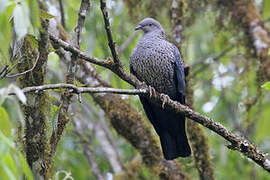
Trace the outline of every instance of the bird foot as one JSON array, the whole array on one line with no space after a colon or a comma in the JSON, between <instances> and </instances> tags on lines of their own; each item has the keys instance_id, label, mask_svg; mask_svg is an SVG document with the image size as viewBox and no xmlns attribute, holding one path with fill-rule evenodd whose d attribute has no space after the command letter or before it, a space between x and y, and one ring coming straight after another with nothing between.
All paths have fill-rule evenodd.
<instances>
[{"instance_id":1,"label":"bird foot","mask_svg":"<svg viewBox=\"0 0 270 180\"><path fill-rule=\"evenodd\" d=\"M156 92L154 88L150 86L148 86L149 90L149 94L150 98L154 95L156 94Z\"/></svg>"},{"instance_id":2,"label":"bird foot","mask_svg":"<svg viewBox=\"0 0 270 180\"><path fill-rule=\"evenodd\" d=\"M162 108L165 109L165 104L168 103L169 99L170 99L168 95L164 94L159 95L161 96L162 102Z\"/></svg>"}]
</instances>

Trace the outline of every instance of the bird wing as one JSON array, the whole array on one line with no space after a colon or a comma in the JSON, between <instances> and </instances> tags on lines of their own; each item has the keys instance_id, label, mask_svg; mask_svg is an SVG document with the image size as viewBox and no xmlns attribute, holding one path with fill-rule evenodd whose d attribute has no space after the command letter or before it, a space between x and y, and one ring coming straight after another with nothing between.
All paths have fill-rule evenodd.
<instances>
[{"instance_id":1,"label":"bird wing","mask_svg":"<svg viewBox=\"0 0 270 180\"><path fill-rule=\"evenodd\" d=\"M159 134L160 130L160 125L158 121L157 122L158 117L157 119L156 114L154 111L155 108L153 108L157 105L155 105L151 102L150 102L149 98L141 96L139 96L144 109L148 118L154 127L157 133ZM133 68L131 63L130 66L130 73L137 77L136 73Z\"/></svg>"},{"instance_id":2,"label":"bird wing","mask_svg":"<svg viewBox=\"0 0 270 180\"><path fill-rule=\"evenodd\" d=\"M184 68L182 60L181 55L178 49L175 45L173 45L174 49L175 66L174 67L175 75L174 80L176 84L177 92L177 99L181 104L185 104L185 79Z\"/></svg>"}]
</instances>

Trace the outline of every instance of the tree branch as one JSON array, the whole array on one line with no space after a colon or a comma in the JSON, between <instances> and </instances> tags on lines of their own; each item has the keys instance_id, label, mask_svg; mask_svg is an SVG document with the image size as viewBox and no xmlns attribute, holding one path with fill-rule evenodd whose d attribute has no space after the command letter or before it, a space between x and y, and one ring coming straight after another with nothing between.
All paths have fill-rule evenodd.
<instances>
[{"instance_id":1,"label":"tree branch","mask_svg":"<svg viewBox=\"0 0 270 180\"><path fill-rule=\"evenodd\" d=\"M61 23L64 28L66 28L65 21L65 16L63 15L65 15L64 11L63 2L62 0L58 0L59 2L60 11L61 17Z\"/></svg>"},{"instance_id":2,"label":"tree branch","mask_svg":"<svg viewBox=\"0 0 270 180\"><path fill-rule=\"evenodd\" d=\"M49 140L47 136L48 124L47 113L48 115L48 106L47 102L48 96L46 93L42 92L38 94L30 94L26 96L28 101L27 104L20 104L24 115L24 125L21 124L20 128L23 126L24 131L23 136L24 140L22 141L26 158L28 164L31 168L36 177L38 177L41 179L49 179L51 178L49 157L49 146L50 148ZM48 20L41 18L41 26L39 30L40 38L38 42L38 49L35 48L28 38L24 38L19 41L15 42L15 38L14 41L14 48L16 43L20 43L21 45L19 49L17 49L16 54L12 55L21 58L16 67L19 73L24 75L18 79L18 83L21 88L30 86L34 86L43 85L45 81L46 75L46 67L48 56L49 43L48 26L49 25ZM39 4L40 9L46 10L41 1ZM17 36L14 32L13 37L14 38ZM29 72L29 68L32 74L24 72Z\"/></svg>"},{"instance_id":3,"label":"tree branch","mask_svg":"<svg viewBox=\"0 0 270 180\"><path fill-rule=\"evenodd\" d=\"M263 73L264 79L270 79L270 56L268 55L268 51L270 48L270 34L269 30L265 27L264 22L261 16L258 8L254 1L250 0L226 0L228 1L214 0L223 13L227 13L228 15L232 16L230 19L233 23L242 28L246 35L247 42L248 48L254 52L253 55L255 57L260 61L261 65L261 69ZM227 15L222 17L228 17Z\"/></svg>"},{"instance_id":4,"label":"tree branch","mask_svg":"<svg viewBox=\"0 0 270 180\"><path fill-rule=\"evenodd\" d=\"M77 25L74 30L76 34L76 45L79 50L80 46L81 34L82 29L85 19L88 8L89 10L90 5L90 1L88 0L82 0L81 2L80 9L78 13L78 18L77 23L78 21Z\"/></svg>"},{"instance_id":5,"label":"tree branch","mask_svg":"<svg viewBox=\"0 0 270 180\"><path fill-rule=\"evenodd\" d=\"M105 28L108 40L108 44L110 48L111 53L114 61L115 65L120 66L121 66L121 63L118 56L115 46L115 42L113 40L112 34L110 29L110 25L107 9L106 4L106 0L100 0L100 7L102 12L105 25Z\"/></svg>"},{"instance_id":6,"label":"tree branch","mask_svg":"<svg viewBox=\"0 0 270 180\"><path fill-rule=\"evenodd\" d=\"M58 83L60 84L49 84L37 86L27 87L22 89L23 92L26 93L33 92L38 93L41 91L53 89L69 89L73 90L69 92L80 94L81 93L111 93L118 94L135 95L139 95L146 94L148 90L146 89L118 89L114 88L98 87L95 88L91 87L77 87L76 85L70 84ZM11 93L8 95L15 95L15 93Z\"/></svg>"},{"instance_id":7,"label":"tree branch","mask_svg":"<svg viewBox=\"0 0 270 180\"><path fill-rule=\"evenodd\" d=\"M50 34L50 39L54 45L59 46L60 46L66 50L72 52L73 54L77 54L79 58L81 58L88 62L95 63L93 64L99 65L104 67L109 68L112 63L109 63L109 61L106 61L95 57L89 56L72 45L58 38L52 34Z\"/></svg>"},{"instance_id":8,"label":"tree branch","mask_svg":"<svg viewBox=\"0 0 270 180\"><path fill-rule=\"evenodd\" d=\"M26 75L25 74L30 72L33 71L37 64L39 59L39 53L40 55L39 51L38 54L36 58L35 62L31 69L29 69L23 72L11 75L7 75L6 77L10 78L17 77L22 75Z\"/></svg>"}]
</instances>

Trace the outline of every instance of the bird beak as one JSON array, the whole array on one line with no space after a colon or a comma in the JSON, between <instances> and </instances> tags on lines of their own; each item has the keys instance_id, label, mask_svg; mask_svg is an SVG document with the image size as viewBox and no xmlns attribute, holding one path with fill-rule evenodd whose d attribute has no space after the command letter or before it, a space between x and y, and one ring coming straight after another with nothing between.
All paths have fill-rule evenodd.
<instances>
[{"instance_id":1,"label":"bird beak","mask_svg":"<svg viewBox=\"0 0 270 180\"><path fill-rule=\"evenodd\" d=\"M143 26L139 25L135 28L135 31L142 29L142 27Z\"/></svg>"}]
</instances>

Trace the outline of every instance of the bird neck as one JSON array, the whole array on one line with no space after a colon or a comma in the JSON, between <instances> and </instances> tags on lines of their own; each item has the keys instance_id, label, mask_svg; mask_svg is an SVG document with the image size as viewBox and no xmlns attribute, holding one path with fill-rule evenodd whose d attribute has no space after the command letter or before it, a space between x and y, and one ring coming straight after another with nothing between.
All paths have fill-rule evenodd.
<instances>
[{"instance_id":1,"label":"bird neck","mask_svg":"<svg viewBox=\"0 0 270 180\"><path fill-rule=\"evenodd\" d=\"M155 30L155 31L146 32L144 33L143 38L150 38L161 39L165 39L165 35L164 31L159 30Z\"/></svg>"}]
</instances>

